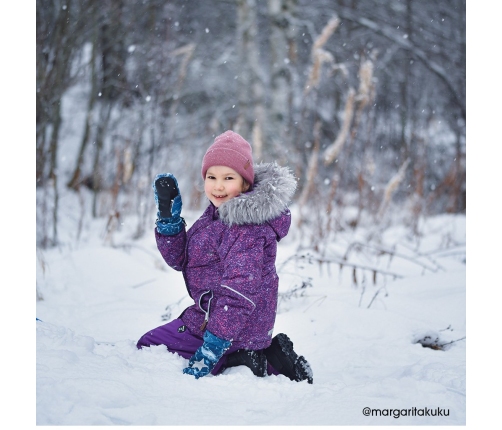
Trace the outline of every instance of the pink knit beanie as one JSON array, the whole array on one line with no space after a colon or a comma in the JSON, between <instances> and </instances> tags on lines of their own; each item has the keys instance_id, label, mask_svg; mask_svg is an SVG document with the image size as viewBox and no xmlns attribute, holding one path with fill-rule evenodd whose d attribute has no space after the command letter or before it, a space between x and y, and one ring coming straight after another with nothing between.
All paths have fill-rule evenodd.
<instances>
[{"instance_id":1,"label":"pink knit beanie","mask_svg":"<svg viewBox=\"0 0 502 430\"><path fill-rule=\"evenodd\" d=\"M251 186L254 182L254 174L252 154L252 149L250 144L238 134L229 130L215 138L214 142L208 149L203 159L201 172L204 180L209 167L214 166L226 166L231 168L241 175Z\"/></svg>"}]
</instances>

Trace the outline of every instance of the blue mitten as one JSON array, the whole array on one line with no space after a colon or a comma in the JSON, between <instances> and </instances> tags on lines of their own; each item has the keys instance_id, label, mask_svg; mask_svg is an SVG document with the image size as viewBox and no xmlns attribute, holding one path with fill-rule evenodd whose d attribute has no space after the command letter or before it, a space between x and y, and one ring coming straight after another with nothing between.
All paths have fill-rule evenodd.
<instances>
[{"instance_id":1,"label":"blue mitten","mask_svg":"<svg viewBox=\"0 0 502 430\"><path fill-rule=\"evenodd\" d=\"M189 360L189 367L183 369L183 373L193 375L196 379L208 375L229 347L231 346L231 342L220 338L216 336L207 330L206 330L203 337L204 343ZM196 362L202 362L205 366L200 369L197 367L193 367Z\"/></svg>"},{"instance_id":2,"label":"blue mitten","mask_svg":"<svg viewBox=\"0 0 502 430\"><path fill-rule=\"evenodd\" d=\"M184 221L181 216L182 202L181 196L176 178L170 173L164 173L156 176L153 184L154 194L157 210L157 219L156 223L158 233L165 235L173 235L177 234L183 229Z\"/></svg>"}]
</instances>

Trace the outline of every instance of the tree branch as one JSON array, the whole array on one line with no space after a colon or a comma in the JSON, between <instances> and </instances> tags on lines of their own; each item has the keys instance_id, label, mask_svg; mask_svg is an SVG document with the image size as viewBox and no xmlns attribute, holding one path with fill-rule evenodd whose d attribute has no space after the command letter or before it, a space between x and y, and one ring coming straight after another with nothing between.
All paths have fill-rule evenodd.
<instances>
[{"instance_id":1,"label":"tree branch","mask_svg":"<svg viewBox=\"0 0 502 430\"><path fill-rule=\"evenodd\" d=\"M357 16L351 11L343 9L338 15L343 19L357 23L388 39L393 42L401 48L412 53L414 55L433 73L442 81L451 92L454 98L455 102L458 106L462 114L464 120L466 117L466 108L464 99L460 96L443 67L428 58L427 53L421 49L415 46L407 39L403 38L403 35L395 31L387 26L383 26L367 18Z\"/></svg>"}]
</instances>

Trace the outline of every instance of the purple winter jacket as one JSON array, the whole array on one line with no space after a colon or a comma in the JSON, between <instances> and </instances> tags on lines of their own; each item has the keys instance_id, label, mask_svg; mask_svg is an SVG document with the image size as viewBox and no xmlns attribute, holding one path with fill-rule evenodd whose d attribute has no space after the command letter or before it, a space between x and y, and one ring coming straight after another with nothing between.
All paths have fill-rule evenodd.
<instances>
[{"instance_id":1,"label":"purple winter jacket","mask_svg":"<svg viewBox=\"0 0 502 430\"><path fill-rule=\"evenodd\" d=\"M185 309L180 317L191 332L201 336L206 329L221 338L232 341L233 346L255 350L265 348L270 345L275 321L278 295L278 278L275 266L277 242L287 235L292 220L288 205L296 189L296 180L288 168L283 168L274 163L263 163L255 166L255 182L252 190L223 203L218 209L211 203L202 215L188 231L183 230L175 236L164 236L155 231L158 249L169 266L183 273L188 292L195 304Z\"/></svg>"}]
</instances>

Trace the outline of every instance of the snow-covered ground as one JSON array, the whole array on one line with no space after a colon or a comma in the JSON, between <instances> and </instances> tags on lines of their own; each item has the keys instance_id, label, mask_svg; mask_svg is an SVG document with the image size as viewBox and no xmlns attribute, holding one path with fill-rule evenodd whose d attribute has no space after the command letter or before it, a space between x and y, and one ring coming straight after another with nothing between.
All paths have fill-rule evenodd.
<instances>
[{"instance_id":1,"label":"snow-covered ground","mask_svg":"<svg viewBox=\"0 0 502 430\"><path fill-rule=\"evenodd\" d=\"M169 352L162 346L137 351L135 343L142 334L176 316L190 303L181 275L165 265L156 249L153 232L138 240L132 240L136 220L124 219L111 244L104 244L103 233L106 220L89 221L78 244L73 238L72 219L67 217L68 229L60 232L63 245L55 249L37 252L37 291L41 298L36 304L36 363L36 425L240 425L263 426L292 425L466 425L466 305L465 216L441 216L425 220L420 227L422 234L419 241L400 226L389 228L382 237L379 250L392 250L394 257L363 246L349 253L347 262L341 270L338 264L318 264L313 253L300 260L289 258L297 252L299 238L294 229L279 246L278 261L281 297L275 333L286 332L293 341L297 352L308 358L314 373L314 384L296 383L282 376L257 378L245 367L232 368L215 377L211 375L197 380L181 372L187 361ZM356 233L336 236L331 256L342 255L356 239ZM441 349L423 347L418 340L444 345ZM199 213L184 213L190 226ZM375 285L371 270L360 270L364 267L378 269ZM356 286L350 264L356 264Z\"/></svg>"}]
</instances>

